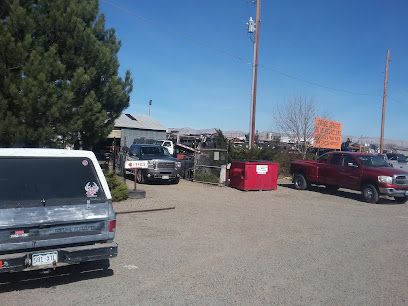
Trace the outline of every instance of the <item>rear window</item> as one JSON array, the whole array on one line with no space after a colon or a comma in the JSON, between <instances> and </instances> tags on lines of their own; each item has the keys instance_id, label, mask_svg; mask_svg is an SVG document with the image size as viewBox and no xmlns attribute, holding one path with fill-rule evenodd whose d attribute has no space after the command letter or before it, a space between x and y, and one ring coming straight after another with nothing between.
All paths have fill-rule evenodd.
<instances>
[{"instance_id":1,"label":"rear window","mask_svg":"<svg viewBox=\"0 0 408 306\"><path fill-rule=\"evenodd\" d=\"M65 158L19 158L0 158L0 204L11 202L25 202L38 203L44 205L59 203L63 202L66 203L78 204L78 200L85 203L89 200L93 202L98 201L105 201L106 197L91 160L87 158L79 158L75 157ZM76 198L75 202L69 201Z\"/></svg>"},{"instance_id":2,"label":"rear window","mask_svg":"<svg viewBox=\"0 0 408 306\"><path fill-rule=\"evenodd\" d=\"M139 150L141 150L141 154L142 156L147 155L168 155L168 151L164 148L160 146L144 146Z\"/></svg>"}]
</instances>

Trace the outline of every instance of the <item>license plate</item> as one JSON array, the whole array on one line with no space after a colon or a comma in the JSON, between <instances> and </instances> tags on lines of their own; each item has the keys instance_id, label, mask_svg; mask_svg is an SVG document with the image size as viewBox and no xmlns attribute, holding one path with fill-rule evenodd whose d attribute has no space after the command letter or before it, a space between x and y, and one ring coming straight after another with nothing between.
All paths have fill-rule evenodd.
<instances>
[{"instance_id":1,"label":"license plate","mask_svg":"<svg viewBox=\"0 0 408 306\"><path fill-rule=\"evenodd\" d=\"M58 252L54 251L55 252L49 252L33 254L32 257L32 266L35 266L52 265L53 263L58 261Z\"/></svg>"},{"instance_id":2,"label":"license plate","mask_svg":"<svg viewBox=\"0 0 408 306\"><path fill-rule=\"evenodd\" d=\"M405 195L408 196L408 191L407 192L406 190Z\"/></svg>"},{"instance_id":3,"label":"license plate","mask_svg":"<svg viewBox=\"0 0 408 306\"><path fill-rule=\"evenodd\" d=\"M169 176L168 175L164 175L163 174L162 179L167 179L165 180L169 179Z\"/></svg>"}]
</instances>

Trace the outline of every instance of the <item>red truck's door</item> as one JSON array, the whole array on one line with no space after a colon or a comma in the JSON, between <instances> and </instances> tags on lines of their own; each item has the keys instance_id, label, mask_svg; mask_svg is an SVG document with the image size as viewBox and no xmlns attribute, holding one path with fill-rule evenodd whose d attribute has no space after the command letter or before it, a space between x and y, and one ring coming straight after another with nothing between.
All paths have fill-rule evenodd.
<instances>
[{"instance_id":1,"label":"red truck's door","mask_svg":"<svg viewBox=\"0 0 408 306\"><path fill-rule=\"evenodd\" d=\"M361 187L361 169L358 165L357 161L350 155L345 154L343 158L341 169L338 176L340 183L341 186L345 188L357 190Z\"/></svg>"},{"instance_id":2,"label":"red truck's door","mask_svg":"<svg viewBox=\"0 0 408 306\"><path fill-rule=\"evenodd\" d=\"M328 161L328 164L324 166L323 172L323 174L321 170L322 178L321 183L326 185L337 186L341 187L341 185L339 179L339 174L342 167L342 154L340 153L332 153L331 156Z\"/></svg>"}]
</instances>

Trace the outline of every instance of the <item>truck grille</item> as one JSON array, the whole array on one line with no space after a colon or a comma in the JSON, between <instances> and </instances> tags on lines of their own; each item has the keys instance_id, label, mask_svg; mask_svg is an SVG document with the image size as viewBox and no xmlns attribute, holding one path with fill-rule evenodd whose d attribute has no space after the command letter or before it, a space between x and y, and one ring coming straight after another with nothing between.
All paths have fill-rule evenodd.
<instances>
[{"instance_id":1,"label":"truck grille","mask_svg":"<svg viewBox=\"0 0 408 306\"><path fill-rule=\"evenodd\" d=\"M396 185L407 186L408 184L408 176L406 175L396 175L394 179L394 181Z\"/></svg>"},{"instance_id":2,"label":"truck grille","mask_svg":"<svg viewBox=\"0 0 408 306\"><path fill-rule=\"evenodd\" d=\"M157 167L159 169L174 169L175 167L175 166L174 162L158 162Z\"/></svg>"}]
</instances>

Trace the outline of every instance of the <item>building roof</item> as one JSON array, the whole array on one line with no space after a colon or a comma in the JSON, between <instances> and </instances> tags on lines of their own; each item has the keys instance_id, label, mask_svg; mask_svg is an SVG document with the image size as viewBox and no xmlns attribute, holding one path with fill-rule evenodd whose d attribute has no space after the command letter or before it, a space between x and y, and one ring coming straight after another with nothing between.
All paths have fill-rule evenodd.
<instances>
[{"instance_id":1,"label":"building roof","mask_svg":"<svg viewBox=\"0 0 408 306\"><path fill-rule=\"evenodd\" d=\"M122 113L119 118L115 120L115 128L123 128L136 129L151 130L166 131L166 127L165 127L159 122L153 119L152 117L144 115L134 115L127 113Z\"/></svg>"}]
</instances>

